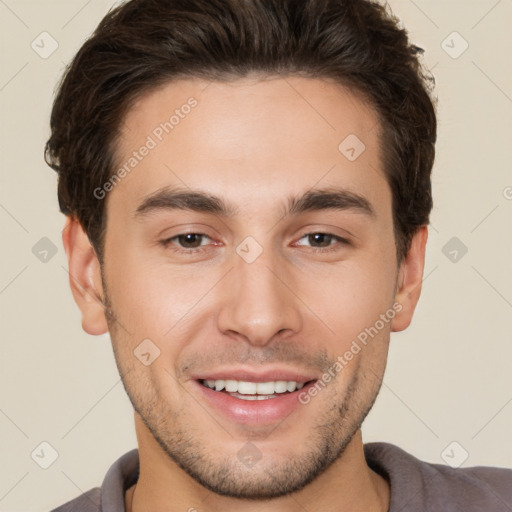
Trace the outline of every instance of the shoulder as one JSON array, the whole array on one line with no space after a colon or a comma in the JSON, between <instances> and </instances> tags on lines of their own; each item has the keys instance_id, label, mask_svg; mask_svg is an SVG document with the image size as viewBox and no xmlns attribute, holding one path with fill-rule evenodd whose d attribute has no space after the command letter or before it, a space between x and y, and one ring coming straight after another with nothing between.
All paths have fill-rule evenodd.
<instances>
[{"instance_id":1,"label":"shoulder","mask_svg":"<svg viewBox=\"0 0 512 512\"><path fill-rule=\"evenodd\" d=\"M139 474L139 458L137 449L133 449L123 455L111 465L105 477L101 486L92 489L82 494L78 497L51 511L52 512L125 512L125 491L137 481Z\"/></svg>"},{"instance_id":2,"label":"shoulder","mask_svg":"<svg viewBox=\"0 0 512 512\"><path fill-rule=\"evenodd\" d=\"M404 507L411 510L442 510L446 512L464 510L468 512L485 510L496 512L510 512L512 504L512 469L479 466L475 467L455 468L441 464L429 463L420 460L396 446L386 443L370 443L365 445L365 454L369 467L389 480L391 491L391 512Z\"/></svg>"},{"instance_id":3,"label":"shoulder","mask_svg":"<svg viewBox=\"0 0 512 512\"><path fill-rule=\"evenodd\" d=\"M78 497L52 510L51 512L97 512L101 511L101 489L97 487L84 493Z\"/></svg>"}]
</instances>

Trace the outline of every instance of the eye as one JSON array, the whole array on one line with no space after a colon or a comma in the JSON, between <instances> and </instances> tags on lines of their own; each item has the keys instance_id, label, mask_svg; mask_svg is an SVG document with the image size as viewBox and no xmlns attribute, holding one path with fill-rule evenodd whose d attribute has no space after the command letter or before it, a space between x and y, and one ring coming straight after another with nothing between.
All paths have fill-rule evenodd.
<instances>
[{"instance_id":1,"label":"eye","mask_svg":"<svg viewBox=\"0 0 512 512\"><path fill-rule=\"evenodd\" d=\"M314 232L303 235L300 240L307 238L308 242L315 244L319 244L319 246L312 246L318 252L326 252L335 250L339 249L339 245L350 245L350 242L346 239L333 234L320 232ZM332 241L339 242L336 244L331 244Z\"/></svg>"},{"instance_id":2,"label":"eye","mask_svg":"<svg viewBox=\"0 0 512 512\"><path fill-rule=\"evenodd\" d=\"M210 238L206 235L201 233L182 233L170 238L161 241L161 243L164 247L168 247L176 241L180 246L171 248L176 252L191 253L203 251L201 240L205 238Z\"/></svg>"},{"instance_id":3,"label":"eye","mask_svg":"<svg viewBox=\"0 0 512 512\"><path fill-rule=\"evenodd\" d=\"M166 248L170 247L174 251L178 253L193 253L205 251L204 247L208 245L200 243L206 239L211 239L204 233L192 233L182 233L161 241L160 243ZM312 248L317 252L327 252L339 249L339 245L350 245L350 242L346 239L333 234L321 232L312 232L302 236L299 240L307 239L308 242L312 244ZM304 245L296 243L295 245ZM332 242L338 242L333 244Z\"/></svg>"}]
</instances>

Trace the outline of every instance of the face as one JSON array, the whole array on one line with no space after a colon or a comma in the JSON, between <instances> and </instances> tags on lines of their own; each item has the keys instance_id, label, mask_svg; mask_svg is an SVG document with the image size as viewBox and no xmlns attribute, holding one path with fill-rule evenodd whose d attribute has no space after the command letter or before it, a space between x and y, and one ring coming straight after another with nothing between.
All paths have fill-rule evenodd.
<instances>
[{"instance_id":1,"label":"face","mask_svg":"<svg viewBox=\"0 0 512 512\"><path fill-rule=\"evenodd\" d=\"M396 262L390 190L383 173L379 143L379 122L374 111L353 93L328 81L292 77L271 79L247 79L224 83L185 80L168 84L135 102L124 120L116 151L120 179L105 187L107 215L102 291L108 306L108 324L122 381L148 435L152 435L172 460L202 485L220 494L240 498L272 498L298 490L324 471L338 458L358 430L378 392L385 367L390 331L406 327L416 303L410 289L405 290L406 275ZM84 313L84 329L97 333L92 314Z\"/></svg>"}]
</instances>

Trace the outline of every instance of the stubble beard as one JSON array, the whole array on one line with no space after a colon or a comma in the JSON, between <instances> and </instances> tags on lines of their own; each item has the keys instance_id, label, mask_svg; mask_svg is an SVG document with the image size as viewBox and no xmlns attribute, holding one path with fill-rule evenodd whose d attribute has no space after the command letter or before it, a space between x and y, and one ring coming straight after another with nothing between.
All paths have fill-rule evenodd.
<instances>
[{"instance_id":1,"label":"stubble beard","mask_svg":"<svg viewBox=\"0 0 512 512\"><path fill-rule=\"evenodd\" d=\"M124 387L133 407L164 452L184 471L198 483L214 493L226 497L256 501L269 500L289 495L302 489L324 473L343 453L373 406L382 383L382 378L371 372L377 378L371 382L369 395L364 396L365 383L359 382L363 371L361 367L357 367L343 397L333 391L332 408L322 413L304 440L305 449L300 452L290 453L286 460L276 460L271 453L265 454L264 440L261 445L262 457L252 466L245 465L236 453L214 455L200 435L194 435L196 425L189 425L186 412L171 411L158 397L155 389L151 387L151 379L137 378L136 360L125 366L117 347L128 341L119 326L104 283L104 304L116 362ZM205 413L203 424L212 420L212 429L219 426ZM240 440L240 451L251 440ZM202 436L211 439L211 434L203 429ZM272 431L278 436L279 427Z\"/></svg>"}]
</instances>

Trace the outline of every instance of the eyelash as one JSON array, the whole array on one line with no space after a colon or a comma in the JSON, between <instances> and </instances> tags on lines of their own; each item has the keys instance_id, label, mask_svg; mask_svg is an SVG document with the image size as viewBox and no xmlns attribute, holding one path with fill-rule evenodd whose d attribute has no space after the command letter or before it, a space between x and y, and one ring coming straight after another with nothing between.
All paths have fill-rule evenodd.
<instances>
[{"instance_id":1,"label":"eyelash","mask_svg":"<svg viewBox=\"0 0 512 512\"><path fill-rule=\"evenodd\" d=\"M349 240L330 233L318 231L319 232L312 232L304 234L299 240L309 236L316 235L318 234L330 237L339 243L325 248L317 248L313 247L314 252L325 253L339 250L338 244L345 245L351 245ZM172 241L177 239L182 236L191 235L197 235L201 237L211 238L203 233L190 232L188 233L181 233L170 238L161 241L160 243L167 249L172 243ZM203 252L206 250L202 247L186 249L173 247L171 250L177 253L193 254Z\"/></svg>"}]
</instances>

